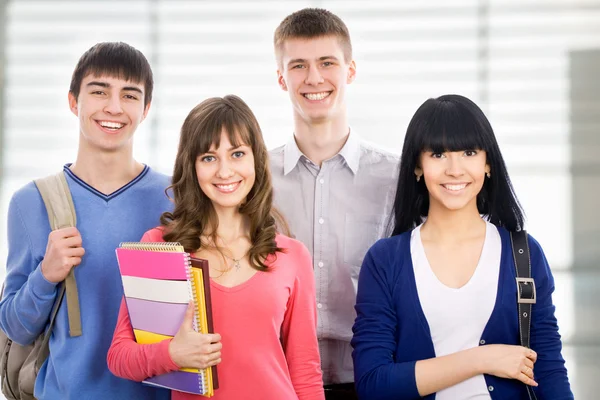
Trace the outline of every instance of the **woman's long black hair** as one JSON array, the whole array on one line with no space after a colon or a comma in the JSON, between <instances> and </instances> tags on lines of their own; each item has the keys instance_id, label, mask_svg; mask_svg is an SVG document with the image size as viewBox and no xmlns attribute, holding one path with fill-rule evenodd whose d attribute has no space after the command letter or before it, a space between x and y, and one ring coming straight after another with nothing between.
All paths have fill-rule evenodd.
<instances>
[{"instance_id":1,"label":"woman's long black hair","mask_svg":"<svg viewBox=\"0 0 600 400\"><path fill-rule=\"evenodd\" d=\"M485 150L487 154L487 162L491 171L491 178L485 177L483 186L477 197L477 205L479 213L487 217L492 224L504 227L510 231L523 230L524 218L523 211L515 193L491 125L480 108L472 101L460 95L446 95L433 99L428 99L419 107L409 124L405 138L400 162L399 175L393 211L393 229L392 236L411 230L421 223L424 217L428 215L429 205L429 196L424 180L416 181L415 170L418 165L422 151L439 152L469 150Z\"/></svg>"}]
</instances>

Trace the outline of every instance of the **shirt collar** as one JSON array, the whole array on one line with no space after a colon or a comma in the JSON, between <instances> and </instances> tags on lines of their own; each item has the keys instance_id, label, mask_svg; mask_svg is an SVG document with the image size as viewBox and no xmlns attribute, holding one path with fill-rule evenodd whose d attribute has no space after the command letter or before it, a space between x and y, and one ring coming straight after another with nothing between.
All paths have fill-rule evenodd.
<instances>
[{"instance_id":1,"label":"shirt collar","mask_svg":"<svg viewBox=\"0 0 600 400\"><path fill-rule=\"evenodd\" d=\"M353 174L357 173L359 167L360 155L360 140L357 134L350 131L348 138L346 142L338 154L342 156L350 169L352 170ZM293 135L284 148L284 175L286 175L292 170L293 170L302 156L306 157L298 147Z\"/></svg>"},{"instance_id":2,"label":"shirt collar","mask_svg":"<svg viewBox=\"0 0 600 400\"><path fill-rule=\"evenodd\" d=\"M348 138L346 142L338 154L340 154L344 159L349 168L352 170L353 174L357 173L359 168L360 154L360 138L351 128Z\"/></svg>"}]
</instances>

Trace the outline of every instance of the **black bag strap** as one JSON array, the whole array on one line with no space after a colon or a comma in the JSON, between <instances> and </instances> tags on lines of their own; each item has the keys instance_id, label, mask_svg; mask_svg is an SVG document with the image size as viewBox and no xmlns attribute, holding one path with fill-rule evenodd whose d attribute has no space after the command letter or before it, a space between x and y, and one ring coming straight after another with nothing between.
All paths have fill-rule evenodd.
<instances>
[{"instance_id":1,"label":"black bag strap","mask_svg":"<svg viewBox=\"0 0 600 400\"><path fill-rule=\"evenodd\" d=\"M536 303L536 294L535 283L531 275L531 267L530 256L527 237L527 233L524 229L516 232L511 232L511 240L513 256L516 270L517 297L519 324L520 342L522 346L530 348L530 333L532 305ZM536 397L531 386L526 385L529 399L536 400Z\"/></svg>"}]
</instances>

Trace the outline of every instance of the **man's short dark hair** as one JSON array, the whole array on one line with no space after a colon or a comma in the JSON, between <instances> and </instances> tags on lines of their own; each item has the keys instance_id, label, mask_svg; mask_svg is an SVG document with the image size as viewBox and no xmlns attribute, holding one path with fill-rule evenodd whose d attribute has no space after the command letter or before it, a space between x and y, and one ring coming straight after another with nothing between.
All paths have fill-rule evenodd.
<instances>
[{"instance_id":1,"label":"man's short dark hair","mask_svg":"<svg viewBox=\"0 0 600 400\"><path fill-rule=\"evenodd\" d=\"M85 77L91 74L98 77L105 76L115 77L129 81L139 83L144 85L144 106L146 106L152 101L153 83L153 74L149 63L143 53L128 44L121 42L104 42L96 44L82 55L77 64L73 73L69 90L77 99L79 95L82 81Z\"/></svg>"},{"instance_id":2,"label":"man's short dark hair","mask_svg":"<svg viewBox=\"0 0 600 400\"><path fill-rule=\"evenodd\" d=\"M327 10L318 8L305 8L289 15L283 20L277 28L274 35L274 45L278 63L281 63L280 56L281 48L286 40L293 39L310 39L327 36L333 36L337 37L343 50L345 60L348 64L352 59L352 47L348 29L344 22L336 15Z\"/></svg>"}]
</instances>

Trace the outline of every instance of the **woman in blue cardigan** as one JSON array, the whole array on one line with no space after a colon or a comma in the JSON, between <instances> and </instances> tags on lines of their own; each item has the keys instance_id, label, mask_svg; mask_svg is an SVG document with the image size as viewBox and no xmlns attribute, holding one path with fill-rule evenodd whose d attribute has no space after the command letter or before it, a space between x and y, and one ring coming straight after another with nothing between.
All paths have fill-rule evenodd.
<instances>
[{"instance_id":1,"label":"woman in blue cardigan","mask_svg":"<svg viewBox=\"0 0 600 400\"><path fill-rule=\"evenodd\" d=\"M539 243L528 236L532 272L537 294L531 317L531 349L520 346L515 265L513 261L510 232L523 228L523 213L516 197L491 126L480 108L467 98L454 94L425 101L409 124L403 147L397 191L394 207L394 228L392 237L378 241L366 254L359 277L354 336L352 340L356 387L360 399L530 399L526 385L531 386L538 399L573 399L561 351L561 342L551 296L555 288L552 274Z\"/></svg>"}]
</instances>

